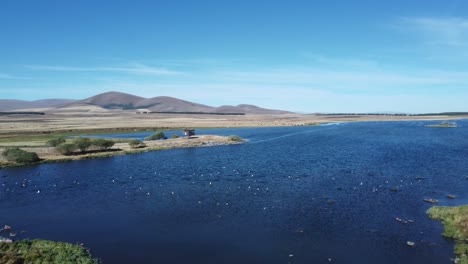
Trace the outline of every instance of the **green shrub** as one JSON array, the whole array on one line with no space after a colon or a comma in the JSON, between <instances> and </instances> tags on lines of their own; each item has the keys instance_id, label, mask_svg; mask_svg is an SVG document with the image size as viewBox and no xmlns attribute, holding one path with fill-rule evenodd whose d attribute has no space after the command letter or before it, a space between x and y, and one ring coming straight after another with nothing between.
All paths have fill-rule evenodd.
<instances>
[{"instance_id":1,"label":"green shrub","mask_svg":"<svg viewBox=\"0 0 468 264\"><path fill-rule=\"evenodd\" d=\"M79 137L74 140L74 144L76 145L77 149L78 149L83 153L87 151L92 145L92 141L88 138Z\"/></svg>"},{"instance_id":2,"label":"green shrub","mask_svg":"<svg viewBox=\"0 0 468 264\"><path fill-rule=\"evenodd\" d=\"M64 144L58 145L56 148L56 150L60 153L64 155L69 155L73 154L73 152L77 150L77 146L75 144L71 143L66 143Z\"/></svg>"},{"instance_id":3,"label":"green shrub","mask_svg":"<svg viewBox=\"0 0 468 264\"><path fill-rule=\"evenodd\" d=\"M17 160L18 163L32 163L36 162L40 160L37 153L33 152L24 152Z\"/></svg>"},{"instance_id":4,"label":"green shrub","mask_svg":"<svg viewBox=\"0 0 468 264\"><path fill-rule=\"evenodd\" d=\"M2 156L7 160L10 161L14 161L15 157L21 155L19 154L21 151L23 151L18 148L7 148L2 152Z\"/></svg>"},{"instance_id":5,"label":"green shrub","mask_svg":"<svg viewBox=\"0 0 468 264\"><path fill-rule=\"evenodd\" d=\"M54 147L55 147L61 144L65 143L65 141L66 141L64 137L57 137L59 138L55 138L48 140L46 144L49 146Z\"/></svg>"},{"instance_id":6,"label":"green shrub","mask_svg":"<svg viewBox=\"0 0 468 264\"><path fill-rule=\"evenodd\" d=\"M131 139L133 140L130 140L128 144L129 144L131 148L141 148L146 146L142 141L135 139Z\"/></svg>"},{"instance_id":7,"label":"green shrub","mask_svg":"<svg viewBox=\"0 0 468 264\"><path fill-rule=\"evenodd\" d=\"M172 134L171 138L172 137L174 139L179 138L179 135L175 134Z\"/></svg>"},{"instance_id":8,"label":"green shrub","mask_svg":"<svg viewBox=\"0 0 468 264\"><path fill-rule=\"evenodd\" d=\"M166 139L166 138L165 134L161 131L158 131L158 132L146 138L146 140L155 140Z\"/></svg>"},{"instance_id":9,"label":"green shrub","mask_svg":"<svg viewBox=\"0 0 468 264\"><path fill-rule=\"evenodd\" d=\"M36 162L40 160L36 152L29 152L22 150L18 148L11 148L3 151L2 154L6 159L7 160L12 162L28 164Z\"/></svg>"},{"instance_id":10,"label":"green shrub","mask_svg":"<svg viewBox=\"0 0 468 264\"><path fill-rule=\"evenodd\" d=\"M105 139L95 139L93 140L92 141L92 145L96 147L98 149L102 151L104 151L114 146L115 142L111 140Z\"/></svg>"},{"instance_id":11,"label":"green shrub","mask_svg":"<svg viewBox=\"0 0 468 264\"><path fill-rule=\"evenodd\" d=\"M240 137L236 135L232 135L228 137L229 142L230 141L237 142L244 142L244 140Z\"/></svg>"}]
</instances>

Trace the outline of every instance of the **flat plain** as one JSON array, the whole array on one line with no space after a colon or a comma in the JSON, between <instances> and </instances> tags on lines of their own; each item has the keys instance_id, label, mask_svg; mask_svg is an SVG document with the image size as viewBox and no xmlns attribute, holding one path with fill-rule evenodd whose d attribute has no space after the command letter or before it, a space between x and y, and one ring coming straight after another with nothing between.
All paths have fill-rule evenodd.
<instances>
[{"instance_id":1,"label":"flat plain","mask_svg":"<svg viewBox=\"0 0 468 264\"><path fill-rule=\"evenodd\" d=\"M69 109L65 111L48 112L44 115L0 115L0 140L7 138L12 138L20 136L33 136L66 133L64 134L76 134L90 132L134 131L148 130L190 128L261 127L286 126L298 126L313 125L321 123L342 122L385 121L448 120L468 118L468 116L405 116L383 115L327 115L305 114L273 114L261 115L257 114L235 115L178 114L138 114L134 111L118 110L108 110L92 106Z\"/></svg>"}]
</instances>

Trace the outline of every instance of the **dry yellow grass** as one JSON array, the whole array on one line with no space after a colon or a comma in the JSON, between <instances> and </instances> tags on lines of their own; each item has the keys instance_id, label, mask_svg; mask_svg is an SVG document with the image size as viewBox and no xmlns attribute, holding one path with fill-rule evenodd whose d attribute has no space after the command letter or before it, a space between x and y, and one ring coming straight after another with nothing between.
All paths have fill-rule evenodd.
<instances>
[{"instance_id":1,"label":"dry yellow grass","mask_svg":"<svg viewBox=\"0 0 468 264\"><path fill-rule=\"evenodd\" d=\"M251 115L239 115L235 116L221 115L192 115L170 114L137 114L133 111L125 111L119 110L107 111L84 108L77 109L67 109L66 111L54 112L47 112L46 115L10 116L0 116L0 137L9 137L21 135L46 135L52 133L76 133L88 131L147 129L174 128L182 128L189 127L198 128L203 127L207 128L212 127L255 127L278 126L298 126L313 123L336 122L375 121L427 120L435 120L454 119L454 117L448 116L426 116L422 117L410 116L324 116L308 114ZM468 116L457 116L457 118L468 118Z\"/></svg>"}]
</instances>

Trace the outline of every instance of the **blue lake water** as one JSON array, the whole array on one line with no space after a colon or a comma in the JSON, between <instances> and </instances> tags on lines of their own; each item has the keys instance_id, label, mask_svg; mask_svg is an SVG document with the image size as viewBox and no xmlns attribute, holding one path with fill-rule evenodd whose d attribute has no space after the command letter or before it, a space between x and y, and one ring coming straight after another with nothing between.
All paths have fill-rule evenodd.
<instances>
[{"instance_id":1,"label":"blue lake water","mask_svg":"<svg viewBox=\"0 0 468 264\"><path fill-rule=\"evenodd\" d=\"M311 127L259 128L197 130L198 134L205 133L225 135L235 134L250 140L247 144L239 145L160 151L101 159L0 170L0 225L11 225L19 238L36 238L81 243L90 248L94 256L102 259L104 263L386 263L449 263L453 253L453 243L441 237L442 225L428 218L424 212L432 205L423 202L424 198L440 199L440 205L468 204L468 121L458 121L460 127L455 129L423 128L428 122L384 122L352 123ZM144 133L111 137L145 138ZM415 222L406 224L395 221L396 217ZM416 247L407 246L406 241L415 241ZM446 198L447 193L458 197L452 200Z\"/></svg>"}]
</instances>

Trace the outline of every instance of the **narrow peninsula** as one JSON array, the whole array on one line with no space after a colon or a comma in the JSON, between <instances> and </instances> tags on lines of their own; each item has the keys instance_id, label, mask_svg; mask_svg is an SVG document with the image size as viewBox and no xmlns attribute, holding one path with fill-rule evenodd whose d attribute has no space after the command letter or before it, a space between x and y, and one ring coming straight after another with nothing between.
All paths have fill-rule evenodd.
<instances>
[{"instance_id":1,"label":"narrow peninsula","mask_svg":"<svg viewBox=\"0 0 468 264\"><path fill-rule=\"evenodd\" d=\"M20 144L16 143L10 146L6 146L0 147L0 168L4 167L23 166L36 164L100 158L137 153L173 149L217 146L239 144L247 142L238 136L200 135L189 137L176 137L168 139L163 135L161 138L159 132L143 141L132 139L94 139L85 137L71 138L59 138L41 142Z\"/></svg>"}]
</instances>

